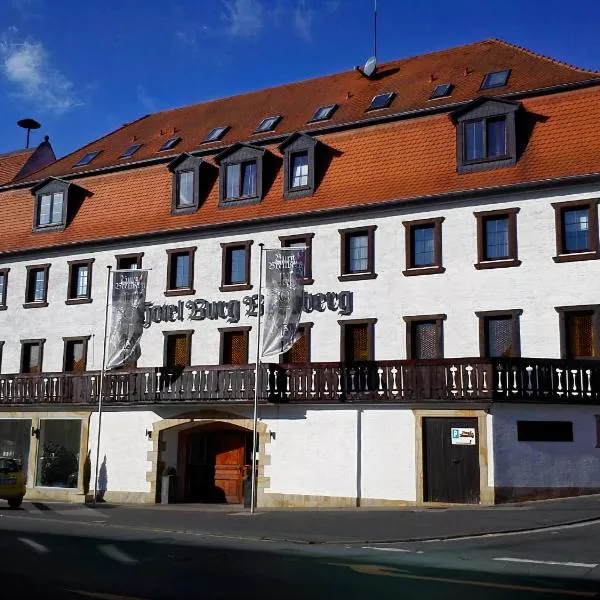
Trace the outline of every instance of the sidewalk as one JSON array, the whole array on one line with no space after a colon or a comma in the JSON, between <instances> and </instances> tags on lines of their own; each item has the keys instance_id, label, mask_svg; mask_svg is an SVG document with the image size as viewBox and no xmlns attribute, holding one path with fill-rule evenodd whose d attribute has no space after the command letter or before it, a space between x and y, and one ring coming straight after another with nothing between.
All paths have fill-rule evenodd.
<instances>
[{"instance_id":1,"label":"sidewalk","mask_svg":"<svg viewBox=\"0 0 600 600\"><path fill-rule=\"evenodd\" d=\"M600 495L584 497L487 507L369 509L260 509L253 515L246 509L236 506L186 505L145 505L135 506L98 504L97 509L107 524L160 530L193 532L225 537L267 539L305 543L350 543L419 541L518 531L525 531L568 524L600 520Z\"/></svg>"}]
</instances>

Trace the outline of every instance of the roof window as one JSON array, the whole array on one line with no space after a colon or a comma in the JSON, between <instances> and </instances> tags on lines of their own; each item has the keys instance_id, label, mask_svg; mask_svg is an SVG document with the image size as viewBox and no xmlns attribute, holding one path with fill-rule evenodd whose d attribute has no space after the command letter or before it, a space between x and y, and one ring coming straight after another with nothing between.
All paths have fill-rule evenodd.
<instances>
[{"instance_id":1,"label":"roof window","mask_svg":"<svg viewBox=\"0 0 600 600\"><path fill-rule=\"evenodd\" d=\"M101 153L100 149L99 151L94 151L86 153L83 157L80 158L78 162L77 162L73 165L74 167L83 166L88 164Z\"/></svg>"},{"instance_id":2,"label":"roof window","mask_svg":"<svg viewBox=\"0 0 600 600\"><path fill-rule=\"evenodd\" d=\"M229 126L219 126L221 127L216 127L210 130L203 143L217 141L221 139L229 128Z\"/></svg>"},{"instance_id":3,"label":"roof window","mask_svg":"<svg viewBox=\"0 0 600 600\"><path fill-rule=\"evenodd\" d=\"M164 151L169 150L173 148L180 142L182 138L178 136L175 136L168 139L160 146L159 151Z\"/></svg>"},{"instance_id":4,"label":"roof window","mask_svg":"<svg viewBox=\"0 0 600 600\"><path fill-rule=\"evenodd\" d=\"M367 110L373 110L387 108L391 103L395 95L395 92L387 92L375 96L372 100Z\"/></svg>"},{"instance_id":5,"label":"roof window","mask_svg":"<svg viewBox=\"0 0 600 600\"><path fill-rule=\"evenodd\" d=\"M322 106L317 109L311 118L309 122L313 122L326 120L330 119L333 114L337 108L338 104L331 104L329 105Z\"/></svg>"},{"instance_id":6,"label":"roof window","mask_svg":"<svg viewBox=\"0 0 600 600\"><path fill-rule=\"evenodd\" d=\"M134 154L141 148L142 144L134 144L132 145L131 145L121 154L119 158L126 158L130 157Z\"/></svg>"},{"instance_id":7,"label":"roof window","mask_svg":"<svg viewBox=\"0 0 600 600\"><path fill-rule=\"evenodd\" d=\"M429 99L435 99L440 98L447 97L451 95L454 88L453 84L449 83L440 84L436 85Z\"/></svg>"},{"instance_id":8,"label":"roof window","mask_svg":"<svg viewBox=\"0 0 600 600\"><path fill-rule=\"evenodd\" d=\"M274 130L277 124L281 119L281 115L274 116L268 117L262 120L256 129L255 133L265 132Z\"/></svg>"},{"instance_id":9,"label":"roof window","mask_svg":"<svg viewBox=\"0 0 600 600\"><path fill-rule=\"evenodd\" d=\"M481 90L506 86L510 73L510 69L505 69L503 70L486 73L482 81L480 88Z\"/></svg>"}]
</instances>

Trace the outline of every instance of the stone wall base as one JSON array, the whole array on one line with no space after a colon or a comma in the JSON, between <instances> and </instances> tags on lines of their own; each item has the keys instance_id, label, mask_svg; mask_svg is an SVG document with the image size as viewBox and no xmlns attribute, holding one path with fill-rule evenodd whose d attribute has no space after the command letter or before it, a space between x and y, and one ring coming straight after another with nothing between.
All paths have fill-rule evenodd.
<instances>
[{"instance_id":1,"label":"stone wall base","mask_svg":"<svg viewBox=\"0 0 600 600\"><path fill-rule=\"evenodd\" d=\"M559 487L555 488L537 487L511 487L505 486L495 488L495 496L497 504L526 501L531 501L558 498L572 497L585 495L600 494L600 487Z\"/></svg>"},{"instance_id":2,"label":"stone wall base","mask_svg":"<svg viewBox=\"0 0 600 600\"><path fill-rule=\"evenodd\" d=\"M150 492L112 491L106 491L102 497L102 502L113 504L155 504L155 499L154 494ZM86 499L87 502L93 502L93 494L89 494Z\"/></svg>"},{"instance_id":3,"label":"stone wall base","mask_svg":"<svg viewBox=\"0 0 600 600\"><path fill-rule=\"evenodd\" d=\"M37 487L35 488L29 488L26 490L25 501L46 501L72 503L85 503L87 497L83 493L76 489L52 488Z\"/></svg>"},{"instance_id":4,"label":"stone wall base","mask_svg":"<svg viewBox=\"0 0 600 600\"><path fill-rule=\"evenodd\" d=\"M258 508L342 508L365 507L393 507L412 506L416 503L412 501L401 500L366 498L326 496L272 493L265 492L261 497L258 503Z\"/></svg>"}]
</instances>

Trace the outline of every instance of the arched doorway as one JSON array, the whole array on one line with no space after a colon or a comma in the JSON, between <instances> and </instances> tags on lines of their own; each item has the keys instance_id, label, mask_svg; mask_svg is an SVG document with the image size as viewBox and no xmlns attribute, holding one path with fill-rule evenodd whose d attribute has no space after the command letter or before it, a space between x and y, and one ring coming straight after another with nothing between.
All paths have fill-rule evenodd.
<instances>
[{"instance_id":1,"label":"arched doorway","mask_svg":"<svg viewBox=\"0 0 600 600\"><path fill-rule=\"evenodd\" d=\"M252 451L252 433L246 429L229 424L216 422L182 430L179 434L178 454L179 472L184 475L180 483L180 493L184 502L241 504L244 498L244 479L250 467Z\"/></svg>"}]
</instances>

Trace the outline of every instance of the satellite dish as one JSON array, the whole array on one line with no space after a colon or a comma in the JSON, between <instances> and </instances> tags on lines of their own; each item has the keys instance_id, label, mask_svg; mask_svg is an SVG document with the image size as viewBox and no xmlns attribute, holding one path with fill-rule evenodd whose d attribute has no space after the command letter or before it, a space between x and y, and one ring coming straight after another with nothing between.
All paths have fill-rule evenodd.
<instances>
[{"instance_id":1,"label":"satellite dish","mask_svg":"<svg viewBox=\"0 0 600 600\"><path fill-rule=\"evenodd\" d=\"M29 144L30 130L35 129L39 129L41 126L41 124L35 120L31 118L27 118L18 120L17 125L27 130L27 137L26 148L29 148Z\"/></svg>"},{"instance_id":2,"label":"satellite dish","mask_svg":"<svg viewBox=\"0 0 600 600\"><path fill-rule=\"evenodd\" d=\"M363 73L368 77L371 77L375 71L377 66L377 61L375 56L371 56L366 62L363 69Z\"/></svg>"}]
</instances>

